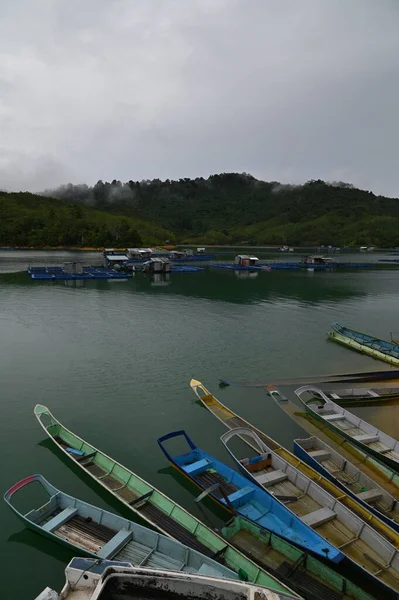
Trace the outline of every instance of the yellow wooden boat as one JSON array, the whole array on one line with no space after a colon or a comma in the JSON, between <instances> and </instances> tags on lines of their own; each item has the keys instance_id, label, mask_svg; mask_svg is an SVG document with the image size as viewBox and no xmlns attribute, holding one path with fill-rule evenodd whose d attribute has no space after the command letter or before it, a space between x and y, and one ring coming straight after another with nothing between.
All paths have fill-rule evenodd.
<instances>
[{"instance_id":1,"label":"yellow wooden boat","mask_svg":"<svg viewBox=\"0 0 399 600\"><path fill-rule=\"evenodd\" d=\"M399 547L399 534L394 531L366 508L358 503L355 499L344 493L340 488L302 461L263 432L229 409L213 396L209 390L198 380L192 379L189 385L203 405L220 421L230 430L239 427L246 427L256 432L259 437L270 447L270 449L312 480L318 483L321 487L360 517L398 549ZM240 438L256 451L257 449L253 444L253 439L243 436Z\"/></svg>"}]
</instances>

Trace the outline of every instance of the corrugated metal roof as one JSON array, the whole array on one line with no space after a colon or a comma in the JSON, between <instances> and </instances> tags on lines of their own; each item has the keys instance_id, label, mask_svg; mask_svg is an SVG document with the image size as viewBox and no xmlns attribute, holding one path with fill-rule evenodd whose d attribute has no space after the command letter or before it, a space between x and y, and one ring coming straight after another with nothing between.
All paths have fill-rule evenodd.
<instances>
[{"instance_id":1,"label":"corrugated metal roof","mask_svg":"<svg viewBox=\"0 0 399 600\"><path fill-rule=\"evenodd\" d=\"M122 254L109 254L111 255L106 255L106 259L115 261L126 261L127 259L126 255Z\"/></svg>"}]
</instances>

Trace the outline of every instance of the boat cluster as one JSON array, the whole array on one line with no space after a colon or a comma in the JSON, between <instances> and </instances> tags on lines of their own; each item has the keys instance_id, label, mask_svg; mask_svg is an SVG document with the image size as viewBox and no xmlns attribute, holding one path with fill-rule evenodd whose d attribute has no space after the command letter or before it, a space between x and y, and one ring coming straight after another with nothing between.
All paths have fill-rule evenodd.
<instances>
[{"instance_id":1,"label":"boat cluster","mask_svg":"<svg viewBox=\"0 0 399 600\"><path fill-rule=\"evenodd\" d=\"M312 385L302 386L295 391L311 422L332 433L331 446L317 436L294 440L294 454L222 404L199 381L192 379L190 385L200 402L228 428L220 439L235 469L199 447L185 430L177 430L164 435L156 441L167 460L201 491L195 502L206 518L200 520L138 475L68 429L44 405L36 405L34 415L61 456L88 476L117 500L130 519L97 507L56 488L40 474L30 475L10 487L3 497L11 510L32 530L71 549L77 556L66 567L66 582L60 593L47 587L35 600L127 600L135 598L211 600L394 600L399 596L399 510L397 499L399 488L399 442L356 417L336 402L376 398L378 393L369 389L362 395L351 390L325 392ZM211 498L227 514L224 525L217 527L204 525L210 521L202 504L205 498ZM283 408L290 401L274 386L267 393ZM31 484L40 485L46 497L45 502L37 505ZM185 450L176 456L169 449L176 439L185 444ZM14 496L24 496L30 510L22 512ZM136 518L147 525L138 525Z\"/></svg>"}]
</instances>

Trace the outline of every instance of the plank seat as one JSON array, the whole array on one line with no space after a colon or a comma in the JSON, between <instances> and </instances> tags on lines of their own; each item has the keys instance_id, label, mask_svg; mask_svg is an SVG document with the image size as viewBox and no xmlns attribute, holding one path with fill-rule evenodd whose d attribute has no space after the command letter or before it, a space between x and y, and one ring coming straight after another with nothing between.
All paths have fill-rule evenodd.
<instances>
[{"instance_id":1,"label":"plank seat","mask_svg":"<svg viewBox=\"0 0 399 600\"><path fill-rule=\"evenodd\" d=\"M309 452L309 456L316 459L318 461L322 461L326 460L330 458L330 452L329 452L326 450L320 449L322 450L317 450Z\"/></svg>"},{"instance_id":2,"label":"plank seat","mask_svg":"<svg viewBox=\"0 0 399 600\"><path fill-rule=\"evenodd\" d=\"M60 527L72 518L78 512L77 508L69 506L62 511L51 519L46 523L41 526L43 530L48 532L52 532Z\"/></svg>"},{"instance_id":3,"label":"plank seat","mask_svg":"<svg viewBox=\"0 0 399 600\"><path fill-rule=\"evenodd\" d=\"M272 485L280 483L288 478L287 474L280 470L275 470L267 473L253 474L253 476L257 482L266 487Z\"/></svg>"},{"instance_id":4,"label":"plank seat","mask_svg":"<svg viewBox=\"0 0 399 600\"><path fill-rule=\"evenodd\" d=\"M111 558L118 551L132 538L133 532L126 529L122 529L114 536L98 551L97 556L104 559Z\"/></svg>"},{"instance_id":5,"label":"plank seat","mask_svg":"<svg viewBox=\"0 0 399 600\"><path fill-rule=\"evenodd\" d=\"M327 507L324 507L317 510L307 514L301 517L302 521L311 527L315 528L334 519L337 516L336 513Z\"/></svg>"},{"instance_id":6,"label":"plank seat","mask_svg":"<svg viewBox=\"0 0 399 600\"><path fill-rule=\"evenodd\" d=\"M244 487L232 493L232 494L228 495L228 499L233 507L237 507L242 505L246 503L251 499L254 494L254 488L250 487Z\"/></svg>"},{"instance_id":7,"label":"plank seat","mask_svg":"<svg viewBox=\"0 0 399 600\"><path fill-rule=\"evenodd\" d=\"M325 420L330 422L334 421L343 420L345 419L345 416L340 414L333 413L333 414L322 415Z\"/></svg>"},{"instance_id":8,"label":"plank seat","mask_svg":"<svg viewBox=\"0 0 399 600\"><path fill-rule=\"evenodd\" d=\"M191 475L193 476L198 474L211 467L213 463L205 458L200 460L193 463L187 465L183 465L183 469L186 473Z\"/></svg>"},{"instance_id":9,"label":"plank seat","mask_svg":"<svg viewBox=\"0 0 399 600\"><path fill-rule=\"evenodd\" d=\"M383 496L382 491L377 488L373 488L356 494L357 498L366 502L369 503L375 502L381 499Z\"/></svg>"},{"instance_id":10,"label":"plank seat","mask_svg":"<svg viewBox=\"0 0 399 600\"><path fill-rule=\"evenodd\" d=\"M362 443L366 444L375 442L379 440L379 435L367 434L362 434L360 435L354 436L354 439Z\"/></svg>"},{"instance_id":11,"label":"plank seat","mask_svg":"<svg viewBox=\"0 0 399 600\"><path fill-rule=\"evenodd\" d=\"M379 453L382 454L386 454L392 451L392 449L387 447L388 448L386 448L379 450Z\"/></svg>"}]
</instances>

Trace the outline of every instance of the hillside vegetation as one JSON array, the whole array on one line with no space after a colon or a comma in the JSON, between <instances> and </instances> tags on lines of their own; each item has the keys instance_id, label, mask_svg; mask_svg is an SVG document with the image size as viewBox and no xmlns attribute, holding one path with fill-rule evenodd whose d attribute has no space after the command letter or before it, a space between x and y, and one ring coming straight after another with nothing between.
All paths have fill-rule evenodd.
<instances>
[{"instance_id":1,"label":"hillside vegetation","mask_svg":"<svg viewBox=\"0 0 399 600\"><path fill-rule=\"evenodd\" d=\"M129 217L117 216L78 204L27 193L10 193L0 192L0 246L20 246L39 247L50 246L79 247L130 246L164 243L166 239L173 239L173 235L162 227L140 220Z\"/></svg>"},{"instance_id":2,"label":"hillside vegetation","mask_svg":"<svg viewBox=\"0 0 399 600\"><path fill-rule=\"evenodd\" d=\"M49 192L56 197L94 207L113 214L124 215L153 222L169 231L173 231L179 242L216 244L248 242L252 244L330 245L374 245L382 247L393 247L399 245L399 200L377 196L344 183L329 184L322 181L310 181L301 186L283 185L277 182L264 182L246 174L229 173L194 179L138 181L104 183L100 181L93 187L68 185Z\"/></svg>"},{"instance_id":3,"label":"hillside vegetation","mask_svg":"<svg viewBox=\"0 0 399 600\"><path fill-rule=\"evenodd\" d=\"M171 242L207 244L237 244L244 242L255 245L284 244L299 246L328 245L349 246L370 245L382 247L399 247L399 200L377 196L344 183L329 184L319 180L296 186L258 180L250 175L233 173L193 179L138 181L104 183L100 181L93 187L69 184L41 195L0 192L0 246L68 246L72 247L127 246L163 244L167 239Z\"/></svg>"}]
</instances>

